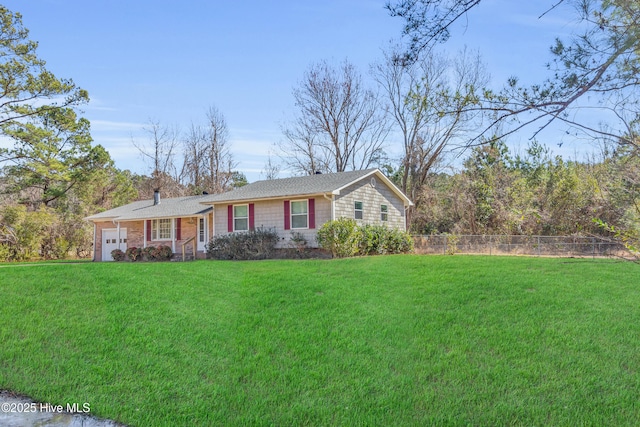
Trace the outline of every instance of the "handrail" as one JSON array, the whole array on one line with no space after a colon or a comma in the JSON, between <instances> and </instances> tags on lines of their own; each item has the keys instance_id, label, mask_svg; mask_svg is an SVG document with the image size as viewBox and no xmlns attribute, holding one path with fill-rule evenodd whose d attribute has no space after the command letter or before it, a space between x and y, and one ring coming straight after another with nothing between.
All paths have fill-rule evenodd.
<instances>
[{"instance_id":1,"label":"handrail","mask_svg":"<svg viewBox=\"0 0 640 427\"><path fill-rule=\"evenodd\" d=\"M194 236L193 236L181 244L182 248L182 261L185 261L185 247L189 242L194 241L196 237ZM194 244L192 245L193 251L193 258L195 261L196 255L196 245Z\"/></svg>"}]
</instances>

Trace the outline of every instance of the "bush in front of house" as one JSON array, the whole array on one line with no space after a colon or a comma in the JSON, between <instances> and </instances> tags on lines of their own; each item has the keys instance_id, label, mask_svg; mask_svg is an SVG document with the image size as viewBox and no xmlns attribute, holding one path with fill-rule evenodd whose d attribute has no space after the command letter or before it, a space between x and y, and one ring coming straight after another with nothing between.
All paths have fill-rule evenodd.
<instances>
[{"instance_id":1,"label":"bush in front of house","mask_svg":"<svg viewBox=\"0 0 640 427\"><path fill-rule=\"evenodd\" d=\"M363 255L380 255L386 253L385 236L386 227L378 225L365 225L359 228L359 253Z\"/></svg>"},{"instance_id":2,"label":"bush in front of house","mask_svg":"<svg viewBox=\"0 0 640 427\"><path fill-rule=\"evenodd\" d=\"M291 232L288 245L288 249L286 251L287 256L290 258L307 258L310 256L309 247L309 242L302 233L298 232Z\"/></svg>"},{"instance_id":3,"label":"bush in front of house","mask_svg":"<svg viewBox=\"0 0 640 427\"><path fill-rule=\"evenodd\" d=\"M329 250L334 257L346 257L360 255L374 255L408 253L413 250L413 240L407 232L380 225L367 225L359 226L354 219L342 218L325 223L318 232L317 240L322 248Z\"/></svg>"},{"instance_id":4,"label":"bush in front of house","mask_svg":"<svg viewBox=\"0 0 640 427\"><path fill-rule=\"evenodd\" d=\"M132 261L136 261L140 260L145 261L167 261L171 259L173 255L171 247L164 245L160 245L158 246L149 246L145 248L130 247L125 251L118 249L113 250L111 253L112 258L116 261L123 261L127 260Z\"/></svg>"},{"instance_id":5,"label":"bush in front of house","mask_svg":"<svg viewBox=\"0 0 640 427\"><path fill-rule=\"evenodd\" d=\"M119 249L115 249L111 251L111 255L114 261L124 261L126 256L125 252Z\"/></svg>"},{"instance_id":6,"label":"bush in front of house","mask_svg":"<svg viewBox=\"0 0 640 427\"><path fill-rule=\"evenodd\" d=\"M155 250L155 246L148 246L142 249L142 260L146 261L150 261L153 260L153 254Z\"/></svg>"},{"instance_id":7,"label":"bush in front of house","mask_svg":"<svg viewBox=\"0 0 640 427\"><path fill-rule=\"evenodd\" d=\"M170 260L173 255L171 247L166 245L160 245L156 247L154 246L148 246L141 250L142 259L146 261L166 261Z\"/></svg>"},{"instance_id":8,"label":"bush in front of house","mask_svg":"<svg viewBox=\"0 0 640 427\"><path fill-rule=\"evenodd\" d=\"M170 246L164 245L158 245L160 246L156 247L155 259L159 261L167 261L171 259L173 255L173 252Z\"/></svg>"},{"instance_id":9,"label":"bush in front of house","mask_svg":"<svg viewBox=\"0 0 640 427\"><path fill-rule=\"evenodd\" d=\"M218 236L211 240L207 245L207 255L211 258L221 260L256 260L270 258L272 255L279 240L279 236L275 230L260 228L246 232L234 233Z\"/></svg>"},{"instance_id":10,"label":"bush in front of house","mask_svg":"<svg viewBox=\"0 0 640 427\"><path fill-rule=\"evenodd\" d=\"M317 240L320 246L330 252L333 257L349 257L357 255L359 251L360 241L361 237L359 232L357 223L354 219L344 218L340 218L335 220L326 222L317 232Z\"/></svg>"},{"instance_id":11,"label":"bush in front of house","mask_svg":"<svg viewBox=\"0 0 640 427\"><path fill-rule=\"evenodd\" d=\"M387 229L386 233L384 234L385 238L384 240L385 250L387 254L394 254L409 253L413 252L414 248L414 243L412 238L410 234L406 231L395 229Z\"/></svg>"},{"instance_id":12,"label":"bush in front of house","mask_svg":"<svg viewBox=\"0 0 640 427\"><path fill-rule=\"evenodd\" d=\"M132 247L127 249L125 253L127 258L132 261L135 261L141 258L142 252L142 248Z\"/></svg>"}]
</instances>

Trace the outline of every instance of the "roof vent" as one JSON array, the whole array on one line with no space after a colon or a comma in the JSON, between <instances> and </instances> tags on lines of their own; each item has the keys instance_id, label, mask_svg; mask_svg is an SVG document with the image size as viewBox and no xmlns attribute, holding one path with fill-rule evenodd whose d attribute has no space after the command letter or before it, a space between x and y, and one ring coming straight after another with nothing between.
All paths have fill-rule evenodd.
<instances>
[{"instance_id":1,"label":"roof vent","mask_svg":"<svg viewBox=\"0 0 640 427\"><path fill-rule=\"evenodd\" d=\"M315 171L315 175L320 175L323 173L320 171Z\"/></svg>"},{"instance_id":2,"label":"roof vent","mask_svg":"<svg viewBox=\"0 0 640 427\"><path fill-rule=\"evenodd\" d=\"M156 205L160 204L160 192L157 188L155 191L154 189L154 203L152 204Z\"/></svg>"}]
</instances>

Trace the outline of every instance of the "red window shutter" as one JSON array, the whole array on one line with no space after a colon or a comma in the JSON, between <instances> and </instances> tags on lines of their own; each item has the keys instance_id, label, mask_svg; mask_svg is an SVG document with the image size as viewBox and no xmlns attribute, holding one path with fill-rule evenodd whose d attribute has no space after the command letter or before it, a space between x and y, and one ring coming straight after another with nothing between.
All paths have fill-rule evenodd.
<instances>
[{"instance_id":1,"label":"red window shutter","mask_svg":"<svg viewBox=\"0 0 640 427\"><path fill-rule=\"evenodd\" d=\"M286 230L290 230L290 201L285 199L284 204L284 229Z\"/></svg>"},{"instance_id":2,"label":"red window shutter","mask_svg":"<svg viewBox=\"0 0 640 427\"><path fill-rule=\"evenodd\" d=\"M152 220L146 220L146 237L147 241L151 241L152 239L151 230Z\"/></svg>"},{"instance_id":3,"label":"red window shutter","mask_svg":"<svg viewBox=\"0 0 640 427\"><path fill-rule=\"evenodd\" d=\"M308 219L309 223L308 225L310 229L315 229L315 199L309 199L308 202Z\"/></svg>"},{"instance_id":4,"label":"red window shutter","mask_svg":"<svg viewBox=\"0 0 640 427\"><path fill-rule=\"evenodd\" d=\"M232 205L228 205L228 232L233 232L233 207Z\"/></svg>"},{"instance_id":5,"label":"red window shutter","mask_svg":"<svg viewBox=\"0 0 640 427\"><path fill-rule=\"evenodd\" d=\"M254 208L254 204L252 203L250 203L248 208L249 218L249 230L254 230L255 228Z\"/></svg>"},{"instance_id":6,"label":"red window shutter","mask_svg":"<svg viewBox=\"0 0 640 427\"><path fill-rule=\"evenodd\" d=\"M176 234L176 240L181 240L181 218L177 218L176 221L176 231L175 236Z\"/></svg>"}]
</instances>

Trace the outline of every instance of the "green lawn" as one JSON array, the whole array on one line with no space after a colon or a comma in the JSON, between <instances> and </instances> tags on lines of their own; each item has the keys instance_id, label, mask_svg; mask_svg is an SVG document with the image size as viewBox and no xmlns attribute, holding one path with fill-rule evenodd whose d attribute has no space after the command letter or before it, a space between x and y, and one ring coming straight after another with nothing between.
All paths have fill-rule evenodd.
<instances>
[{"instance_id":1,"label":"green lawn","mask_svg":"<svg viewBox=\"0 0 640 427\"><path fill-rule=\"evenodd\" d=\"M389 256L340 260L162 263L87 263L0 268L0 389L9 389L52 404L90 403L92 414L137 426L254 425L636 425L640 419L640 265L620 261L502 257Z\"/></svg>"}]
</instances>

